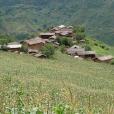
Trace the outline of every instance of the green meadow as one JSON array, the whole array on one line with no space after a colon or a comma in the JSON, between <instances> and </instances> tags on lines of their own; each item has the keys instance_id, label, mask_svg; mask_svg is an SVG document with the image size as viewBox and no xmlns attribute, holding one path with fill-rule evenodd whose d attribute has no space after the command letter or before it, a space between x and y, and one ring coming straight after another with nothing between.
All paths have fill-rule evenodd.
<instances>
[{"instance_id":1,"label":"green meadow","mask_svg":"<svg viewBox=\"0 0 114 114\"><path fill-rule=\"evenodd\" d=\"M70 106L72 110L76 110L81 109L85 110L85 113L78 113L80 114L114 114L114 66L109 64L103 63L97 63L87 60L82 60L74 59L67 55L59 53L61 52L56 52L56 53L53 59L40 59L33 57L32 56L23 54L21 55L8 52L0 52L0 110L1 114L9 114L11 113L6 113L6 109L9 108L14 108L23 107L27 110L29 110L33 108L34 107L40 107L43 111L48 112L48 113L52 111L52 107L58 104L62 104ZM92 110L96 110L97 113L96 112ZM72 114L74 113L70 113L68 114Z\"/></svg>"}]
</instances>

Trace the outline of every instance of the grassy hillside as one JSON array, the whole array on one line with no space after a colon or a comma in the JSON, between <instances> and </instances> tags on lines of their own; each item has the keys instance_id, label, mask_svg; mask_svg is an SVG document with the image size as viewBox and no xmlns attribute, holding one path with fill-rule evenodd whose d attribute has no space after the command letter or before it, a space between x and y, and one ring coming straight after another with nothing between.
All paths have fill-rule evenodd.
<instances>
[{"instance_id":1,"label":"grassy hillside","mask_svg":"<svg viewBox=\"0 0 114 114\"><path fill-rule=\"evenodd\" d=\"M7 3L5 0L1 0L0 3L0 33L4 33L17 34L25 34L31 32L36 32L40 30L41 29L45 29L49 27L50 26L61 24L76 25L80 25L80 24L86 27L87 29L87 33L92 36L94 36L98 39L112 45L114 45L114 20L113 22L114 15L114 11L113 13L114 7L114 0L95 0L97 1L91 0L61 0L54 0L56 1L50 0L29 0L31 1L25 0L7 0Z\"/></svg>"},{"instance_id":2,"label":"grassy hillside","mask_svg":"<svg viewBox=\"0 0 114 114\"><path fill-rule=\"evenodd\" d=\"M99 56L102 55L100 56L105 55L110 55L114 56L114 47L112 47L98 40L95 40L90 37L86 37L87 43L87 45L91 47L92 50L96 52Z\"/></svg>"},{"instance_id":3,"label":"grassy hillside","mask_svg":"<svg viewBox=\"0 0 114 114\"><path fill-rule=\"evenodd\" d=\"M47 104L47 103L51 106L61 103L68 104L74 109L76 110L78 109L82 110L82 106L87 113L88 114L97 114L91 112L94 110L101 113L98 114L113 114L113 110L114 92L114 66L107 64L103 64L82 60L73 59L73 58L66 55L64 55L59 52L57 52L55 58L53 59L48 60L44 59L39 59L32 57L29 55L20 55L12 53L0 52L0 90L1 94L0 99L0 113L5 114L5 107L10 107L8 108L23 106L27 109L34 107L40 106L44 110L50 110L50 109Z\"/></svg>"}]
</instances>

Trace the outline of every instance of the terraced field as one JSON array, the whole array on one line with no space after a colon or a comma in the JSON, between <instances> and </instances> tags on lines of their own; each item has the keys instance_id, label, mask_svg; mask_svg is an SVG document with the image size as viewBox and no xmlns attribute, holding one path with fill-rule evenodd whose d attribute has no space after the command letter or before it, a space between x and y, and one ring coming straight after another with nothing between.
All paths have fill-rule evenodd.
<instances>
[{"instance_id":1,"label":"terraced field","mask_svg":"<svg viewBox=\"0 0 114 114\"><path fill-rule=\"evenodd\" d=\"M20 55L12 53L0 52L0 110L1 114L5 114L6 108L6 107L10 108L22 106L27 110L28 110L33 107L41 107L45 111L51 110L51 106L55 106L57 104L66 104L72 107L73 110L79 109L83 107L88 112L87 114L114 114L114 66L109 64L102 64L84 60L78 60L68 56L60 53L58 51L53 59L38 59L33 57L29 55ZM93 109L94 109L100 112L101 113L92 113ZM87 113L78 113L81 114L85 114Z\"/></svg>"}]
</instances>

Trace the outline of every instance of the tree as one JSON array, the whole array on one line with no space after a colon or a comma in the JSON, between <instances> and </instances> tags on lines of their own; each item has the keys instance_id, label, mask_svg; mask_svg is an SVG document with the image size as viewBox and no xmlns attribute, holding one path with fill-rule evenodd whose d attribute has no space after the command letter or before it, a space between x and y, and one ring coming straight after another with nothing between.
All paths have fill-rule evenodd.
<instances>
[{"instance_id":1,"label":"tree","mask_svg":"<svg viewBox=\"0 0 114 114\"><path fill-rule=\"evenodd\" d=\"M74 38L79 42L81 41L79 40L84 40L86 36L85 32L85 28L81 26L76 27L74 29L75 37Z\"/></svg>"},{"instance_id":2,"label":"tree","mask_svg":"<svg viewBox=\"0 0 114 114\"><path fill-rule=\"evenodd\" d=\"M90 46L86 45L85 47L85 51L91 51L92 50Z\"/></svg>"},{"instance_id":3,"label":"tree","mask_svg":"<svg viewBox=\"0 0 114 114\"><path fill-rule=\"evenodd\" d=\"M59 37L58 39L57 37L57 42L61 45L67 46L71 46L73 44L71 39L70 39L66 37Z\"/></svg>"},{"instance_id":4,"label":"tree","mask_svg":"<svg viewBox=\"0 0 114 114\"><path fill-rule=\"evenodd\" d=\"M0 34L0 45L5 45L10 42L15 41L15 38L12 36Z\"/></svg>"},{"instance_id":5,"label":"tree","mask_svg":"<svg viewBox=\"0 0 114 114\"><path fill-rule=\"evenodd\" d=\"M54 57L53 56L55 52L55 49L53 45L51 44L45 44L47 45L43 46L41 50L42 54L43 54L48 58Z\"/></svg>"}]
</instances>

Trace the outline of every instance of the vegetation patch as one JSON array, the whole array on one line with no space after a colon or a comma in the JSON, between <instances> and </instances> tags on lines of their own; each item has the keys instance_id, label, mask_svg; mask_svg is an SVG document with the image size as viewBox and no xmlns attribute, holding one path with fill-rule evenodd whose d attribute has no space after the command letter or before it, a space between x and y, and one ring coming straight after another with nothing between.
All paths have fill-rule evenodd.
<instances>
[{"instance_id":1,"label":"vegetation patch","mask_svg":"<svg viewBox=\"0 0 114 114\"><path fill-rule=\"evenodd\" d=\"M7 114L6 111L10 110L10 112L16 110L20 111L20 112L24 111L27 113L38 111L46 113L51 114L52 112L56 114L60 113L71 114L79 113L80 114L86 114L90 113L92 114L96 114L96 112L100 114L114 114L113 113L114 89L114 67L111 65L104 64L87 61L77 60L59 52L55 52L55 59L38 59L31 56L25 54L19 55L13 53L5 52L0 52L0 106L0 110L1 114Z\"/></svg>"}]
</instances>

